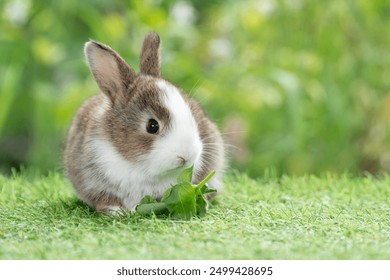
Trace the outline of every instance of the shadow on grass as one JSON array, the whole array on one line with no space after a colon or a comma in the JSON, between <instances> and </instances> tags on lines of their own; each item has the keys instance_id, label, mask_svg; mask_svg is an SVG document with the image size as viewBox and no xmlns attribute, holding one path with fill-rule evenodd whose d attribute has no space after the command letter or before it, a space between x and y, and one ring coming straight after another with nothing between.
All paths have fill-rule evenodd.
<instances>
[{"instance_id":1,"label":"shadow on grass","mask_svg":"<svg viewBox=\"0 0 390 280\"><path fill-rule=\"evenodd\" d=\"M95 217L100 215L94 211L91 207L79 199L77 198L71 198L66 200L52 201L45 207L45 211L49 212L56 216L61 217L68 216L81 218L85 218L95 216Z\"/></svg>"},{"instance_id":2,"label":"shadow on grass","mask_svg":"<svg viewBox=\"0 0 390 280\"><path fill-rule=\"evenodd\" d=\"M173 219L168 215L164 214L158 215L152 213L148 215L141 215L137 213L128 213L124 212L115 215L103 214L97 212L91 207L79 199L75 197L64 200L52 201L45 207L44 211L51 221L58 220L71 220L76 223L83 221L88 223L101 224L123 223L124 224L135 224L143 223L150 224L150 222L188 222L201 220L204 218L195 217L188 220ZM218 199L214 199L210 204L210 208L216 208L219 204Z\"/></svg>"},{"instance_id":3,"label":"shadow on grass","mask_svg":"<svg viewBox=\"0 0 390 280\"><path fill-rule=\"evenodd\" d=\"M90 215L95 215L97 214L95 210L94 212L94 209L81 200L77 198L73 198L66 201L62 200L57 204L61 204L61 207L66 210L69 214L82 212L83 213Z\"/></svg>"},{"instance_id":4,"label":"shadow on grass","mask_svg":"<svg viewBox=\"0 0 390 280\"><path fill-rule=\"evenodd\" d=\"M91 223L97 226L102 226L110 224L110 225L119 223L128 224L133 224L137 223L144 221L151 220L153 217L143 217L137 214L123 212L119 214L114 215L98 213L91 207L79 199L75 197L64 200L53 201L45 207L45 211L52 221L61 221L65 220L72 221L72 223L85 223L91 225Z\"/></svg>"}]
</instances>

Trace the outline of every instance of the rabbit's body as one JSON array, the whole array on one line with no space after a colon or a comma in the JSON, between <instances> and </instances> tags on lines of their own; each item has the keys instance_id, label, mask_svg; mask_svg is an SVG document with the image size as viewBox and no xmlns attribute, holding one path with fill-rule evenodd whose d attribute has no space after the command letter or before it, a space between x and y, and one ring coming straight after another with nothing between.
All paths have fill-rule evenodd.
<instances>
[{"instance_id":1,"label":"rabbit's body","mask_svg":"<svg viewBox=\"0 0 390 280\"><path fill-rule=\"evenodd\" d=\"M224 154L222 138L215 124L209 120L198 103L188 97L178 89L160 76L159 53L159 37L152 32L145 39L141 59L141 73L136 75L129 65L108 47L96 42L90 42L86 44L85 52L92 72L102 92L86 101L79 110L69 131L65 154L65 165L68 175L80 197L99 212L122 210L131 211L146 194L160 199L167 188L176 183L177 177L184 168L194 165L193 183L197 183L213 170L217 172L209 183L210 187L221 190L221 179L224 160Z\"/></svg>"}]
</instances>

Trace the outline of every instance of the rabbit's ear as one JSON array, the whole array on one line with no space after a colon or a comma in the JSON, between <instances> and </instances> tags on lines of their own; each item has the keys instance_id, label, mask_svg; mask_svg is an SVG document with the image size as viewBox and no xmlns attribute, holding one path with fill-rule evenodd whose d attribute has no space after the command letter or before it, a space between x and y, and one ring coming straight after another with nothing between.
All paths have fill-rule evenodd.
<instances>
[{"instance_id":1,"label":"rabbit's ear","mask_svg":"<svg viewBox=\"0 0 390 280\"><path fill-rule=\"evenodd\" d=\"M156 77L161 77L160 56L160 38L157 33L151 32L145 36L141 53L140 60L140 70L141 74L150 75Z\"/></svg>"},{"instance_id":2,"label":"rabbit's ear","mask_svg":"<svg viewBox=\"0 0 390 280\"><path fill-rule=\"evenodd\" d=\"M96 41L90 41L85 44L84 52L88 62L91 71L96 81L102 92L109 96L112 101L114 101L116 93L125 91L128 86L134 81L136 75L133 69L113 50L108 46Z\"/></svg>"}]
</instances>

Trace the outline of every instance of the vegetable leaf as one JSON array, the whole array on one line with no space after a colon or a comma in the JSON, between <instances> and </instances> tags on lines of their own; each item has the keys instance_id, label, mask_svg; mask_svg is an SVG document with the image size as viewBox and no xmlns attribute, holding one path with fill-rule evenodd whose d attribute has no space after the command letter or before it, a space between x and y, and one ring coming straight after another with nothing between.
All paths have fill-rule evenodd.
<instances>
[{"instance_id":1,"label":"vegetable leaf","mask_svg":"<svg viewBox=\"0 0 390 280\"><path fill-rule=\"evenodd\" d=\"M172 189L172 187L171 187L167 189L164 193L161 199L161 201L165 201L167 198L168 197L170 196Z\"/></svg>"},{"instance_id":2,"label":"vegetable leaf","mask_svg":"<svg viewBox=\"0 0 390 280\"><path fill-rule=\"evenodd\" d=\"M179 175L177 179L177 183L190 182L192 181L193 170L193 166L189 167L191 168L184 169L180 175Z\"/></svg>"},{"instance_id":3,"label":"vegetable leaf","mask_svg":"<svg viewBox=\"0 0 390 280\"><path fill-rule=\"evenodd\" d=\"M206 193L216 192L216 190L210 189L206 183L214 176L215 171L212 172L197 185L193 185L191 182L193 174L193 166L184 170L178 177L177 184L167 189L163 195L159 203L153 196L145 196L136 208L136 212L141 215L149 215L153 213L157 215L162 214L169 214L172 219L189 219L192 217L197 216L202 217L206 215L208 203L205 197Z\"/></svg>"},{"instance_id":4,"label":"vegetable leaf","mask_svg":"<svg viewBox=\"0 0 390 280\"><path fill-rule=\"evenodd\" d=\"M196 210L195 191L194 187L188 182L182 182L172 187L172 189L169 196L163 201L168 209L170 213L172 218L186 219L190 219L192 217L196 215Z\"/></svg>"},{"instance_id":5,"label":"vegetable leaf","mask_svg":"<svg viewBox=\"0 0 390 280\"><path fill-rule=\"evenodd\" d=\"M157 202L155 198L152 196L147 195L147 196L144 197L140 202L140 204L146 204L153 203Z\"/></svg>"},{"instance_id":6,"label":"vegetable leaf","mask_svg":"<svg viewBox=\"0 0 390 280\"><path fill-rule=\"evenodd\" d=\"M207 206L208 206L207 202L200 188L196 189L196 206L197 212L196 214L201 217L205 216L207 210Z\"/></svg>"},{"instance_id":7,"label":"vegetable leaf","mask_svg":"<svg viewBox=\"0 0 390 280\"><path fill-rule=\"evenodd\" d=\"M209 175L198 184L197 187L201 187L205 185L206 185L207 182L215 175L215 171L212 171Z\"/></svg>"},{"instance_id":8,"label":"vegetable leaf","mask_svg":"<svg viewBox=\"0 0 390 280\"><path fill-rule=\"evenodd\" d=\"M149 203L139 204L136 208L137 213L141 214L142 215L150 215L153 213L157 214L155 215L167 213L167 209L165 203L157 202L157 201L154 203Z\"/></svg>"}]
</instances>

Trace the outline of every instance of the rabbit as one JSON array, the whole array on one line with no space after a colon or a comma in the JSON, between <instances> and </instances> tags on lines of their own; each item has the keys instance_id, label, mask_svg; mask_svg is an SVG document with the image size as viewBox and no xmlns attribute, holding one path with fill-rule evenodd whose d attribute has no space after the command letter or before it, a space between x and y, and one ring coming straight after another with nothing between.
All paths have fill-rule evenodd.
<instances>
[{"instance_id":1,"label":"rabbit","mask_svg":"<svg viewBox=\"0 0 390 280\"><path fill-rule=\"evenodd\" d=\"M217 125L209 119L199 103L187 96L183 91L161 77L160 56L160 37L154 32L145 35L140 57L140 73L136 74L123 58L107 45L91 40L85 44L84 51L88 65L101 93L85 101L76 114L69 129L64 152L64 160L65 170L79 197L99 213L114 213L135 211L136 206L144 196L149 195L159 199L170 186L175 184L177 178L181 171L193 165L194 169L192 183L198 183L213 170L217 172L209 182L209 187L221 193L225 155L223 139Z\"/></svg>"}]
</instances>

